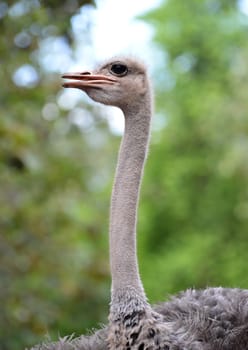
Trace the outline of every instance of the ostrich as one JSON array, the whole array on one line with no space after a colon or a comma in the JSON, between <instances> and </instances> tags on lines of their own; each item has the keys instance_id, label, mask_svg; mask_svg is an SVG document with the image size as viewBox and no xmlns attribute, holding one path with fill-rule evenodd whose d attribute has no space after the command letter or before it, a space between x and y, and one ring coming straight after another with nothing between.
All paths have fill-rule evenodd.
<instances>
[{"instance_id":1,"label":"ostrich","mask_svg":"<svg viewBox=\"0 0 248 350\"><path fill-rule=\"evenodd\" d=\"M140 187L143 171L148 149L152 108L152 95L149 80L145 66L136 60L124 57L109 60L100 66L93 72L72 73L64 74L63 78L70 79L62 85L66 88L75 88L83 90L94 101L119 107L123 112L125 119L125 131L120 148L111 202L109 240L110 238L110 261L112 281L111 296L111 301L108 326L87 337L83 336L77 339L62 339L57 343L44 345L32 349L53 350L63 349L92 350L240 350L248 349L248 290L221 288L209 288L202 290L189 289L165 302L153 307L149 304L140 278L136 252L136 218Z\"/></svg>"}]
</instances>

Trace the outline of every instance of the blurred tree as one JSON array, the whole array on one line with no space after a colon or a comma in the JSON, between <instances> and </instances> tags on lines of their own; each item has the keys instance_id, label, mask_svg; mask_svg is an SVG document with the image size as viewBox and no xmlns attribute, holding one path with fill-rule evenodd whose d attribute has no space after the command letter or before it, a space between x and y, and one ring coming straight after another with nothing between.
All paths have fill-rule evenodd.
<instances>
[{"instance_id":1,"label":"blurred tree","mask_svg":"<svg viewBox=\"0 0 248 350\"><path fill-rule=\"evenodd\" d=\"M166 294L193 286L200 288L210 285L234 286L248 288L248 267L247 263L248 237L248 103L247 95L248 73L248 43L247 39L248 17L238 9L241 2L232 0L181 1L177 0L167 0L145 18L154 26L156 42L163 51L163 58L157 78L157 119L165 125L159 132L154 132L151 158L148 162L142 205L140 229L141 248L140 252L144 257L143 272L149 294L153 300L161 298Z\"/></svg>"},{"instance_id":2,"label":"blurred tree","mask_svg":"<svg viewBox=\"0 0 248 350\"><path fill-rule=\"evenodd\" d=\"M41 340L47 332L52 335L75 333L82 333L86 327L96 326L105 319L109 295L106 237L108 210L108 201L104 193L109 178L107 169L112 167L104 157L105 151L112 152L105 137L106 124L102 118L96 117L101 114L98 106L94 110L84 102L84 108L71 99L77 107L69 113L69 118L63 118L71 107L65 103L69 95L60 91L60 81L57 73L66 71L69 65L74 59L71 48L75 43L75 37L70 20L77 10L86 14L94 4L91 0L44 1L32 0L0 1L0 77L1 81L0 98L0 213L0 298L1 302L0 325L0 349L22 349ZM85 47L89 42L89 24L86 19L78 29ZM99 193L96 200L92 193L97 189ZM83 119L79 119L79 113L83 113Z\"/></svg>"}]
</instances>

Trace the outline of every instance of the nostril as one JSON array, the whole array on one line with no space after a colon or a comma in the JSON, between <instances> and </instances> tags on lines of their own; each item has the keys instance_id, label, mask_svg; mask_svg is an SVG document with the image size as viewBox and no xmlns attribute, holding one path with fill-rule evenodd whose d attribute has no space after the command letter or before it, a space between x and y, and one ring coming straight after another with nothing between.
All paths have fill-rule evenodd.
<instances>
[{"instance_id":1,"label":"nostril","mask_svg":"<svg viewBox=\"0 0 248 350\"><path fill-rule=\"evenodd\" d=\"M91 72L81 72L80 75L91 75Z\"/></svg>"}]
</instances>

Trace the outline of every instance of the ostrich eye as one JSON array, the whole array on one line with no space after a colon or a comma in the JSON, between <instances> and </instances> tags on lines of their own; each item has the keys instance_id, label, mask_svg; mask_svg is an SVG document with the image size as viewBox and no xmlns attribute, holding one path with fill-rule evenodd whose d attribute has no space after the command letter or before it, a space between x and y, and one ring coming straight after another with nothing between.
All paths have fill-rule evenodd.
<instances>
[{"instance_id":1,"label":"ostrich eye","mask_svg":"<svg viewBox=\"0 0 248 350\"><path fill-rule=\"evenodd\" d=\"M113 63L110 69L111 73L113 73L115 75L119 76L123 76L127 74L128 70L127 66L123 64L119 63L115 63L114 65Z\"/></svg>"}]
</instances>

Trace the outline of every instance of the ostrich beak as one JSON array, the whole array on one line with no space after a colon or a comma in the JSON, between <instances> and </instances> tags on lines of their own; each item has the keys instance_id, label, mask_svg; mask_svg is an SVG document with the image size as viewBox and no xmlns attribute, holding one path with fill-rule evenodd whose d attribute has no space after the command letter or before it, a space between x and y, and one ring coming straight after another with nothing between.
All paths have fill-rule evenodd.
<instances>
[{"instance_id":1,"label":"ostrich beak","mask_svg":"<svg viewBox=\"0 0 248 350\"><path fill-rule=\"evenodd\" d=\"M90 72L80 72L76 73L66 73L62 75L62 78L67 79L72 79L72 81L67 82L63 83L62 87L69 88L76 88L84 90L87 88L100 88L104 85L111 85L118 81L117 80L111 77L104 75L97 74L93 74Z\"/></svg>"}]
</instances>

